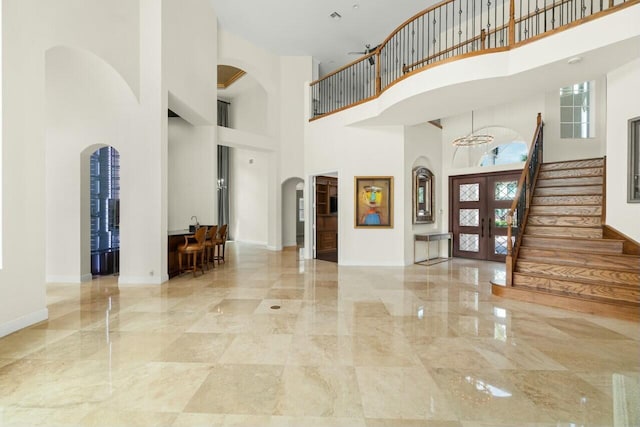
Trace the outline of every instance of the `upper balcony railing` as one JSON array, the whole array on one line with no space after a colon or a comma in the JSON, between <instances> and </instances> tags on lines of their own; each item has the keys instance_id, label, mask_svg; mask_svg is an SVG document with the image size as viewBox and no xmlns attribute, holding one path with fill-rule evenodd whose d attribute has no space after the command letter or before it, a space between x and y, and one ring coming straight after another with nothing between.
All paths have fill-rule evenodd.
<instances>
[{"instance_id":1,"label":"upper balcony railing","mask_svg":"<svg viewBox=\"0 0 640 427\"><path fill-rule=\"evenodd\" d=\"M412 17L395 30L375 51L311 83L312 119L320 117L362 103L378 96L389 87L411 74L443 62L475 55L510 49L533 39L546 36L569 26L640 2L640 0L446 0Z\"/></svg>"}]
</instances>

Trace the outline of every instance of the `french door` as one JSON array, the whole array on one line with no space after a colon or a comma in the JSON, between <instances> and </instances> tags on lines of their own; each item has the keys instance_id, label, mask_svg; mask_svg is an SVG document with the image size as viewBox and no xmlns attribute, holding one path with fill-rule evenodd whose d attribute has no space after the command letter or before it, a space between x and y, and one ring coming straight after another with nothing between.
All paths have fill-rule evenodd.
<instances>
[{"instance_id":1,"label":"french door","mask_svg":"<svg viewBox=\"0 0 640 427\"><path fill-rule=\"evenodd\" d=\"M460 257L504 262L507 249L507 238L506 215L510 208L516 194L517 186L521 171L511 171L485 174L450 177L450 220L453 236L453 256ZM518 219L514 218L514 223L516 227Z\"/></svg>"}]
</instances>

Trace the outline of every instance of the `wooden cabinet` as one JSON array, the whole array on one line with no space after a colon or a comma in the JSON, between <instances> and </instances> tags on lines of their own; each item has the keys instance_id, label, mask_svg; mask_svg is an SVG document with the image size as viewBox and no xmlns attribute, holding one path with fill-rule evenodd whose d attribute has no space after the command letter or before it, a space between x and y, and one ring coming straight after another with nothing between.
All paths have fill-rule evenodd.
<instances>
[{"instance_id":1,"label":"wooden cabinet","mask_svg":"<svg viewBox=\"0 0 640 427\"><path fill-rule=\"evenodd\" d=\"M185 241L185 235L192 235L193 233L188 230L177 230L175 231L169 231L168 236L168 263L167 267L168 273L169 278L173 278L179 274L178 252L178 247L184 245Z\"/></svg>"},{"instance_id":2,"label":"wooden cabinet","mask_svg":"<svg viewBox=\"0 0 640 427\"><path fill-rule=\"evenodd\" d=\"M320 176L316 178L316 258L336 262L337 258L338 230L338 187L337 178Z\"/></svg>"}]
</instances>

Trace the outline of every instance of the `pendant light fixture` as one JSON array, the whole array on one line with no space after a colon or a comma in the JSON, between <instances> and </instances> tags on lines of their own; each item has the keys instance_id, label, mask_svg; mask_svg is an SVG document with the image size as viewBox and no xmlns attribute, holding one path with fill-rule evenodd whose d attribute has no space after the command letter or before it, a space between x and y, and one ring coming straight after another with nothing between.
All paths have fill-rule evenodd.
<instances>
[{"instance_id":1,"label":"pendant light fixture","mask_svg":"<svg viewBox=\"0 0 640 427\"><path fill-rule=\"evenodd\" d=\"M471 116L471 133L463 137L460 137L452 141L452 145L457 147L472 146L487 144L493 141L494 139L493 135L483 134L474 134L474 114L472 109Z\"/></svg>"}]
</instances>

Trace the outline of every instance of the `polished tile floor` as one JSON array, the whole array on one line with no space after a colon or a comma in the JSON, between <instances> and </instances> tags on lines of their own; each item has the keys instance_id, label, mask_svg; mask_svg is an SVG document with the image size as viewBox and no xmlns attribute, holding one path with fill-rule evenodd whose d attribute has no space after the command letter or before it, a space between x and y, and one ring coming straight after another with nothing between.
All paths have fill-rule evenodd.
<instances>
[{"instance_id":1,"label":"polished tile floor","mask_svg":"<svg viewBox=\"0 0 640 427\"><path fill-rule=\"evenodd\" d=\"M490 295L489 279L505 274L502 264L456 259L429 267L414 265L405 268L339 267L332 263L299 260L295 251L271 252L251 245L229 244L228 262L194 279L189 273L160 286L118 288L113 277L81 285L49 285L47 289L50 320L0 339L0 426L390 426L640 426L640 325L634 323L500 299Z\"/></svg>"}]
</instances>

